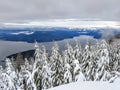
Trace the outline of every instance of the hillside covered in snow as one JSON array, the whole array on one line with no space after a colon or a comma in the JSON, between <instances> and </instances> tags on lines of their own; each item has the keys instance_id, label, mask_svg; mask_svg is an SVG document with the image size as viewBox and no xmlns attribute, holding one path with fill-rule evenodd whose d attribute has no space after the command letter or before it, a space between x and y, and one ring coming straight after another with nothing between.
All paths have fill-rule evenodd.
<instances>
[{"instance_id":1,"label":"hillside covered in snow","mask_svg":"<svg viewBox=\"0 0 120 90\"><path fill-rule=\"evenodd\" d=\"M63 85L53 88L47 90L119 90L120 86L119 83L120 85L120 78L119 81L113 82L115 83L103 82L77 82L64 85Z\"/></svg>"},{"instance_id":2,"label":"hillside covered in snow","mask_svg":"<svg viewBox=\"0 0 120 90\"><path fill-rule=\"evenodd\" d=\"M36 41L34 47L35 51L34 55L30 58L23 58L22 54L20 53L19 52L16 58L6 58L6 66L4 69L1 65L0 68L0 90L46 90L44 89L56 90L63 89L61 90L68 89L73 90L73 89L77 90L81 89L83 90L87 90L87 88L94 90L96 90L96 88L98 88L97 90L103 89L104 90L106 89L111 90L118 90L120 81L120 43L118 42L110 44L107 41L103 40L99 40L95 45L91 45L90 42L87 42L84 48L80 46L82 45L76 41L76 44L73 48L68 41L66 45L67 47L62 53L59 51L59 47L57 43L54 43L54 44L51 50L51 53L48 53L44 45L41 49Z\"/></svg>"}]
</instances>

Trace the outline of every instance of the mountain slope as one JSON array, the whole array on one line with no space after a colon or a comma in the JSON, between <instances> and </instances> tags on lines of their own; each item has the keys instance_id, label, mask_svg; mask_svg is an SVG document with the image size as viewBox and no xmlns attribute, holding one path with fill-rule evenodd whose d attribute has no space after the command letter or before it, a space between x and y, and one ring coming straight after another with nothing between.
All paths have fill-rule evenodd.
<instances>
[{"instance_id":1,"label":"mountain slope","mask_svg":"<svg viewBox=\"0 0 120 90\"><path fill-rule=\"evenodd\" d=\"M22 41L32 43L36 40L36 41L41 42L59 41L62 40L71 38L80 36L81 35L86 35L91 36L97 39L101 38L101 34L98 28L97 30L91 29L76 29L60 28L33 28L35 29L31 28L25 28L23 29L17 28L13 30L11 29L1 29L0 32L0 40L13 41Z\"/></svg>"}]
</instances>

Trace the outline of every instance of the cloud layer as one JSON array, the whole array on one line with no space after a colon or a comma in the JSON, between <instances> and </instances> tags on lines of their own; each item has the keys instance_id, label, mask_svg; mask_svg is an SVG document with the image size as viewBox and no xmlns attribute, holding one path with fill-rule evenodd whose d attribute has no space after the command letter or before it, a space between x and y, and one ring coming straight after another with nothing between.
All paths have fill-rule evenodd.
<instances>
[{"instance_id":1,"label":"cloud layer","mask_svg":"<svg viewBox=\"0 0 120 90\"><path fill-rule=\"evenodd\" d=\"M110 20L119 21L120 19L120 0L1 0L0 5L0 20L1 22L12 21L32 20L50 19L64 19L69 18L86 19L93 19Z\"/></svg>"},{"instance_id":2,"label":"cloud layer","mask_svg":"<svg viewBox=\"0 0 120 90\"><path fill-rule=\"evenodd\" d=\"M58 27L73 28L109 28L107 27L112 28L120 28L120 22L114 21L89 21L91 20L87 21L83 21L76 19L78 20L74 19L73 20L71 19L56 19L54 20L45 20L41 21L43 20L39 21L26 22L20 23L3 23L1 27L20 27L18 28L23 27Z\"/></svg>"}]
</instances>

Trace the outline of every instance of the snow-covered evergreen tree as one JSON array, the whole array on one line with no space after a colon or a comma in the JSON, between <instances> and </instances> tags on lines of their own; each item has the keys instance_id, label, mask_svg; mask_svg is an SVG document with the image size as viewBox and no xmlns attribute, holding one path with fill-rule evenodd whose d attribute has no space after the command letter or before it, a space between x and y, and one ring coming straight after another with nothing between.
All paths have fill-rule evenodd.
<instances>
[{"instance_id":1,"label":"snow-covered evergreen tree","mask_svg":"<svg viewBox=\"0 0 120 90\"><path fill-rule=\"evenodd\" d=\"M65 84L68 83L72 82L72 74L70 70L71 70L71 65L70 67L69 63L66 62L64 68L64 82Z\"/></svg>"},{"instance_id":2,"label":"snow-covered evergreen tree","mask_svg":"<svg viewBox=\"0 0 120 90\"><path fill-rule=\"evenodd\" d=\"M4 72L1 74L2 78L3 83L4 81L4 86L2 86L3 88L3 90L16 90L18 85L17 86L16 79L17 81L17 76L14 68L10 60L11 59L6 58L6 69L5 67L6 71L5 69L6 72ZM19 88L21 88L22 89L20 85Z\"/></svg>"},{"instance_id":3,"label":"snow-covered evergreen tree","mask_svg":"<svg viewBox=\"0 0 120 90\"><path fill-rule=\"evenodd\" d=\"M52 82L51 73L50 64L47 62L49 61L48 58L48 54L47 54L45 46L43 46L42 49L43 49L42 56L41 58L43 63L42 70L42 89L46 89L52 87Z\"/></svg>"},{"instance_id":4,"label":"snow-covered evergreen tree","mask_svg":"<svg viewBox=\"0 0 120 90\"><path fill-rule=\"evenodd\" d=\"M24 61L25 67L25 69L30 70L32 68L29 66L32 66L28 63L30 62L26 59L28 58L25 58L25 63Z\"/></svg>"},{"instance_id":5,"label":"snow-covered evergreen tree","mask_svg":"<svg viewBox=\"0 0 120 90\"><path fill-rule=\"evenodd\" d=\"M34 55L35 61L33 67L33 72L36 71L34 74L34 79L36 80L34 80L38 90L41 90L42 88L42 68L43 64L42 66L43 63L41 58L42 56L42 52L40 48L39 47L38 43L36 41L35 43L35 47L34 45L35 50L35 54ZM37 72L36 70L37 68Z\"/></svg>"},{"instance_id":6,"label":"snow-covered evergreen tree","mask_svg":"<svg viewBox=\"0 0 120 90\"><path fill-rule=\"evenodd\" d=\"M4 89L5 84L2 76L3 70L3 68L0 64L0 90Z\"/></svg>"},{"instance_id":7,"label":"snow-covered evergreen tree","mask_svg":"<svg viewBox=\"0 0 120 90\"><path fill-rule=\"evenodd\" d=\"M76 41L76 44L74 48L73 47L74 51L74 55L75 59L79 60L80 64L82 61L82 52L83 54L82 50L80 42L79 44L78 41Z\"/></svg>"},{"instance_id":8,"label":"snow-covered evergreen tree","mask_svg":"<svg viewBox=\"0 0 120 90\"><path fill-rule=\"evenodd\" d=\"M100 80L104 81L108 79L109 73L109 68L110 70L109 65L109 60L110 62L109 55L108 45L107 42L104 40L102 40L100 44L102 44L100 46L99 59L97 63L98 65L96 76L96 80Z\"/></svg>"},{"instance_id":9,"label":"snow-covered evergreen tree","mask_svg":"<svg viewBox=\"0 0 120 90\"><path fill-rule=\"evenodd\" d=\"M34 47L35 49L34 58L35 56L35 63L36 61L38 67L38 65L41 66L42 62L41 58L42 56L42 52L36 40Z\"/></svg>"},{"instance_id":10,"label":"snow-covered evergreen tree","mask_svg":"<svg viewBox=\"0 0 120 90\"><path fill-rule=\"evenodd\" d=\"M48 61L45 61L43 66L42 69L42 89L47 89L52 87L52 80L51 75L51 71L47 62Z\"/></svg>"},{"instance_id":11,"label":"snow-covered evergreen tree","mask_svg":"<svg viewBox=\"0 0 120 90\"><path fill-rule=\"evenodd\" d=\"M72 65L73 73L72 71L73 75L73 81L77 81L80 76L80 72L82 74L81 68L78 60L76 59L74 60L73 61Z\"/></svg>"},{"instance_id":12,"label":"snow-covered evergreen tree","mask_svg":"<svg viewBox=\"0 0 120 90\"><path fill-rule=\"evenodd\" d=\"M63 61L61 56L59 52L59 48L57 44L56 42L52 48L52 54L50 58L51 66L52 76L53 82L52 80L53 86L57 86L62 84L63 82Z\"/></svg>"},{"instance_id":13,"label":"snow-covered evergreen tree","mask_svg":"<svg viewBox=\"0 0 120 90\"><path fill-rule=\"evenodd\" d=\"M73 60L75 59L74 50L72 46L67 42L67 50L64 51L66 52L69 62L68 60L69 64L72 64Z\"/></svg>"},{"instance_id":14,"label":"snow-covered evergreen tree","mask_svg":"<svg viewBox=\"0 0 120 90\"><path fill-rule=\"evenodd\" d=\"M26 90L37 90L37 88L35 80L35 75L38 70L38 68L34 68L31 70L29 70L25 68L21 69L25 71L23 71L24 73L24 82L26 85L25 86L27 87L24 87L28 89Z\"/></svg>"},{"instance_id":15,"label":"snow-covered evergreen tree","mask_svg":"<svg viewBox=\"0 0 120 90\"><path fill-rule=\"evenodd\" d=\"M91 59L92 55L90 43L87 41L86 45L83 51L83 56L82 54L83 57L82 62L81 66L82 64L82 72L83 72L85 76L87 81L89 80L88 75L89 77L89 71L91 64Z\"/></svg>"}]
</instances>

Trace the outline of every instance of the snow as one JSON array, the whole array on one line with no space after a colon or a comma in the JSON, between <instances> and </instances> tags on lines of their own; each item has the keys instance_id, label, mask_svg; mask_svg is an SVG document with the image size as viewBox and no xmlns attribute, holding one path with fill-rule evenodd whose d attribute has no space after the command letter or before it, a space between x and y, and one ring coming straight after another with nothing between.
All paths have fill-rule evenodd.
<instances>
[{"instance_id":1,"label":"snow","mask_svg":"<svg viewBox=\"0 0 120 90\"><path fill-rule=\"evenodd\" d=\"M49 89L47 90L119 90L120 88L120 81L118 82L113 83L105 82L77 82L64 85L63 85Z\"/></svg>"},{"instance_id":2,"label":"snow","mask_svg":"<svg viewBox=\"0 0 120 90\"><path fill-rule=\"evenodd\" d=\"M21 32L14 33L10 33L10 34L17 35L21 34L30 35L34 33L34 32L25 31L21 31Z\"/></svg>"}]
</instances>

